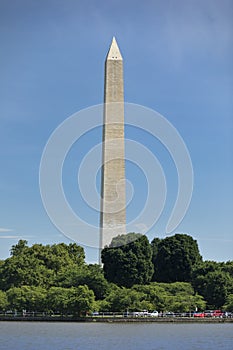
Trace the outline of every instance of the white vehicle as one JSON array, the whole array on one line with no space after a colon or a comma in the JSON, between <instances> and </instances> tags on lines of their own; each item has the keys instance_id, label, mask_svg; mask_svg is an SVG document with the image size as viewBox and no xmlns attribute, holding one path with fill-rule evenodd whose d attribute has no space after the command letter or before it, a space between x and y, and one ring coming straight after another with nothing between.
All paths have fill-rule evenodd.
<instances>
[{"instance_id":1,"label":"white vehicle","mask_svg":"<svg viewBox=\"0 0 233 350\"><path fill-rule=\"evenodd\" d=\"M158 311L154 310L153 312L149 313L148 312L148 316L153 317L158 317L159 315Z\"/></svg>"},{"instance_id":2,"label":"white vehicle","mask_svg":"<svg viewBox=\"0 0 233 350\"><path fill-rule=\"evenodd\" d=\"M148 317L149 316L149 312L147 310L143 310L142 313L141 311L139 315L142 317Z\"/></svg>"},{"instance_id":3,"label":"white vehicle","mask_svg":"<svg viewBox=\"0 0 233 350\"><path fill-rule=\"evenodd\" d=\"M145 317L149 316L149 314L147 310L142 310L144 311L137 311L133 312L133 316L136 317Z\"/></svg>"}]
</instances>

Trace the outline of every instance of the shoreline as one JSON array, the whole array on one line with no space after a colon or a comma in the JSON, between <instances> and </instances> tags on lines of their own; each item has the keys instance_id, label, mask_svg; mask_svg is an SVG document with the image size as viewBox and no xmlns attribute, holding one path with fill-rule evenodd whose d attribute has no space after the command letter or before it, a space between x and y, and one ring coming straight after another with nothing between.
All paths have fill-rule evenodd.
<instances>
[{"instance_id":1,"label":"shoreline","mask_svg":"<svg viewBox=\"0 0 233 350\"><path fill-rule=\"evenodd\" d=\"M4 322L8 321L13 322L66 322L89 323L147 323L209 323L213 324L222 323L233 323L233 318L210 318L176 317L157 318L145 317L141 318L129 317L61 317L29 317L18 316L16 317L9 317L0 317L0 322Z\"/></svg>"}]
</instances>

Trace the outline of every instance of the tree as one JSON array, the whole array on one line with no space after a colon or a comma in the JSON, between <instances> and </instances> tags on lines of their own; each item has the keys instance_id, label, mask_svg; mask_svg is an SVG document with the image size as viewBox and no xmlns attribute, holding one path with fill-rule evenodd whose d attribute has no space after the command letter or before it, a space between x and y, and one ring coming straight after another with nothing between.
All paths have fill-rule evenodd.
<instances>
[{"instance_id":1,"label":"tree","mask_svg":"<svg viewBox=\"0 0 233 350\"><path fill-rule=\"evenodd\" d=\"M74 243L67 245L63 243L43 246L42 244L35 244L31 247L27 247L27 242L20 240L17 245L13 246L11 252L11 257L5 260L3 264L1 264L0 269L1 281L0 288L6 290L12 287L19 287L24 285L50 287L55 284L61 271L70 269L70 271L83 268L85 261L84 262L85 257L83 248Z\"/></svg>"},{"instance_id":2,"label":"tree","mask_svg":"<svg viewBox=\"0 0 233 350\"><path fill-rule=\"evenodd\" d=\"M228 261L225 263L223 263L222 270L223 272L227 273L227 274L230 278L229 283L227 283L227 295L233 294L233 261Z\"/></svg>"},{"instance_id":3,"label":"tree","mask_svg":"<svg viewBox=\"0 0 233 350\"><path fill-rule=\"evenodd\" d=\"M166 302L167 294L163 286L159 286L161 285L157 283L150 283L149 285L145 285L143 286L139 285L135 285L134 284L133 289L144 294L144 300L147 300L151 305L151 309L157 310L159 311L166 310Z\"/></svg>"},{"instance_id":4,"label":"tree","mask_svg":"<svg viewBox=\"0 0 233 350\"><path fill-rule=\"evenodd\" d=\"M47 300L46 302L48 311L58 312L62 314L67 314L68 312L69 295L70 289L66 288L58 287L51 287L48 291L47 296Z\"/></svg>"},{"instance_id":5,"label":"tree","mask_svg":"<svg viewBox=\"0 0 233 350\"><path fill-rule=\"evenodd\" d=\"M229 273L224 271L223 266L224 268L224 263L219 263L212 261L206 261L201 264L194 269L193 274L192 283L195 289L198 293L204 297L207 302L209 308L220 308L226 303L228 295L231 293L233 281Z\"/></svg>"},{"instance_id":6,"label":"tree","mask_svg":"<svg viewBox=\"0 0 233 350\"><path fill-rule=\"evenodd\" d=\"M57 274L55 281L55 285L66 288L72 287L76 287L80 285L87 285L90 289L94 291L95 296L97 300L102 299L105 297L109 287L108 283L104 276L103 269L99 265L95 264L89 264L91 265L86 265L82 267L74 266L72 268L69 266L60 270Z\"/></svg>"},{"instance_id":7,"label":"tree","mask_svg":"<svg viewBox=\"0 0 233 350\"><path fill-rule=\"evenodd\" d=\"M29 243L25 240L19 240L17 244L12 246L11 251L11 255L14 256L18 256L24 253L28 248L27 243Z\"/></svg>"},{"instance_id":8,"label":"tree","mask_svg":"<svg viewBox=\"0 0 233 350\"><path fill-rule=\"evenodd\" d=\"M155 264L155 260L157 256L159 248L159 246L162 241L163 240L156 237L152 240L151 244L152 252L152 260L153 264Z\"/></svg>"},{"instance_id":9,"label":"tree","mask_svg":"<svg viewBox=\"0 0 233 350\"><path fill-rule=\"evenodd\" d=\"M103 269L105 277L109 282L113 282L120 286L130 287L135 284L142 284L149 283L151 279L153 272L153 267L151 259L152 257L152 253L150 245L148 240L145 235L140 235L131 233L127 235L121 235L115 238L111 244L109 248L104 248L102 252L102 261L104 265ZM118 245L117 241L122 242L122 240L127 241L127 236L129 235L130 239L130 243L119 246ZM134 234L135 236L136 240L132 240Z\"/></svg>"},{"instance_id":10,"label":"tree","mask_svg":"<svg viewBox=\"0 0 233 350\"><path fill-rule=\"evenodd\" d=\"M192 270L196 264L201 262L202 258L199 252L198 246L196 241L190 236L185 234L175 234L174 236L168 237L162 240L154 239L151 244L153 253L152 259L154 266L154 274L152 280L160 282L187 282L191 281Z\"/></svg>"},{"instance_id":11,"label":"tree","mask_svg":"<svg viewBox=\"0 0 233 350\"><path fill-rule=\"evenodd\" d=\"M31 311L44 311L46 306L45 302L46 300L46 291L44 288L32 286L23 286L21 287L15 287L11 288L6 292L10 307L18 311L24 310Z\"/></svg>"},{"instance_id":12,"label":"tree","mask_svg":"<svg viewBox=\"0 0 233 350\"><path fill-rule=\"evenodd\" d=\"M140 233L127 233L129 234L125 234L119 235L113 238L109 246L110 248L114 248L122 246L127 245L132 242L133 242L138 239L142 236Z\"/></svg>"},{"instance_id":13,"label":"tree","mask_svg":"<svg viewBox=\"0 0 233 350\"><path fill-rule=\"evenodd\" d=\"M20 287L24 285L37 286L42 286L46 287L52 284L54 279L54 271L46 268L46 266L33 256L30 256L26 254L20 255L14 255L10 258L6 259L4 264L1 270L1 288L5 290L14 287Z\"/></svg>"},{"instance_id":14,"label":"tree","mask_svg":"<svg viewBox=\"0 0 233 350\"><path fill-rule=\"evenodd\" d=\"M233 307L233 294L229 294L226 299L226 303L224 304L223 309L227 311L231 311L232 313Z\"/></svg>"},{"instance_id":15,"label":"tree","mask_svg":"<svg viewBox=\"0 0 233 350\"><path fill-rule=\"evenodd\" d=\"M47 302L48 309L52 310L54 312L58 312L62 314L70 314L79 316L95 309L95 299L93 291L89 290L88 286L78 286L77 288L73 287L69 288L53 287L48 291Z\"/></svg>"},{"instance_id":16,"label":"tree","mask_svg":"<svg viewBox=\"0 0 233 350\"><path fill-rule=\"evenodd\" d=\"M57 274L61 269L66 268L69 266L71 267L75 266L75 265L80 267L84 265L85 254L84 253L84 249L76 244L75 243L67 245L63 243L58 243L60 244L55 244L50 247L49 248L45 256L41 258L44 261L47 268L53 270Z\"/></svg>"},{"instance_id":17,"label":"tree","mask_svg":"<svg viewBox=\"0 0 233 350\"><path fill-rule=\"evenodd\" d=\"M119 312L123 312L127 310L130 311L136 311L134 310L140 311L144 309L152 309L153 305L145 298L146 296L144 293L134 289L128 289L124 287L120 287L114 286L109 294L104 301L106 302L104 303L106 304L102 303L100 305L105 307L105 311Z\"/></svg>"},{"instance_id":18,"label":"tree","mask_svg":"<svg viewBox=\"0 0 233 350\"><path fill-rule=\"evenodd\" d=\"M190 283L183 282L169 283L157 283L153 282L149 285L141 286L137 285L132 288L145 294L144 300L145 299L153 305L153 309L160 311L165 311L167 310L175 312L187 312L195 310L197 308L203 310L205 307L205 303L202 297L195 293Z\"/></svg>"},{"instance_id":19,"label":"tree","mask_svg":"<svg viewBox=\"0 0 233 350\"><path fill-rule=\"evenodd\" d=\"M0 290L0 311L5 311L7 309L8 305L8 301L6 293L4 291Z\"/></svg>"},{"instance_id":20,"label":"tree","mask_svg":"<svg viewBox=\"0 0 233 350\"><path fill-rule=\"evenodd\" d=\"M85 285L81 285L76 288L72 287L70 290L69 303L68 302L69 309L72 314L80 316L85 315L92 312L95 308L95 299L94 292L88 288L89 287Z\"/></svg>"},{"instance_id":21,"label":"tree","mask_svg":"<svg viewBox=\"0 0 233 350\"><path fill-rule=\"evenodd\" d=\"M87 285L89 289L93 290L94 293L97 300L102 299L106 296L107 293L109 288L109 284L105 278L104 275L103 270L99 265L95 264L93 264L86 266L82 271L82 272L77 279L75 284L73 285Z\"/></svg>"},{"instance_id":22,"label":"tree","mask_svg":"<svg viewBox=\"0 0 233 350\"><path fill-rule=\"evenodd\" d=\"M176 313L180 312L183 313L187 313L193 311L197 310L196 309L200 310L204 310L206 305L206 304L202 296L198 295L191 295L180 294L182 295L171 296L167 297L166 302L166 309Z\"/></svg>"}]
</instances>

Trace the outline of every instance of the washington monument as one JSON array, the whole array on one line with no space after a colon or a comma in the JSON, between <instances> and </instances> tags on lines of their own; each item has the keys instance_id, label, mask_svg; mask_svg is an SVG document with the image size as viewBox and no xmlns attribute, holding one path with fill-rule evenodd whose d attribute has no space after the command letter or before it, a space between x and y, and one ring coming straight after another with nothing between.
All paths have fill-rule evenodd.
<instances>
[{"instance_id":1,"label":"washington monument","mask_svg":"<svg viewBox=\"0 0 233 350\"><path fill-rule=\"evenodd\" d=\"M104 99L103 143L102 150L102 167L101 190L101 202L100 225L100 250L111 243L112 238L120 234L126 233L126 217L125 170L124 132L124 94L123 71L123 60L115 38L113 39L105 61L105 76Z\"/></svg>"}]
</instances>

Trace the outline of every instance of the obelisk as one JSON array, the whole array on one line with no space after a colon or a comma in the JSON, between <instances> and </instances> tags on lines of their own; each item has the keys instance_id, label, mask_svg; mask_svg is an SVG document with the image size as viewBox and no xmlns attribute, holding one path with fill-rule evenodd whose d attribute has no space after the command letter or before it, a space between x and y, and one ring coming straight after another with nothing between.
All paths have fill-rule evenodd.
<instances>
[{"instance_id":1,"label":"obelisk","mask_svg":"<svg viewBox=\"0 0 233 350\"><path fill-rule=\"evenodd\" d=\"M100 230L100 250L111 243L112 238L120 234L124 234L126 229L126 210L125 206L126 202L125 185L125 163L124 140L124 93L123 70L123 60L114 36L105 62L105 76L104 99L104 111L103 134L102 159L101 197Z\"/></svg>"}]
</instances>

